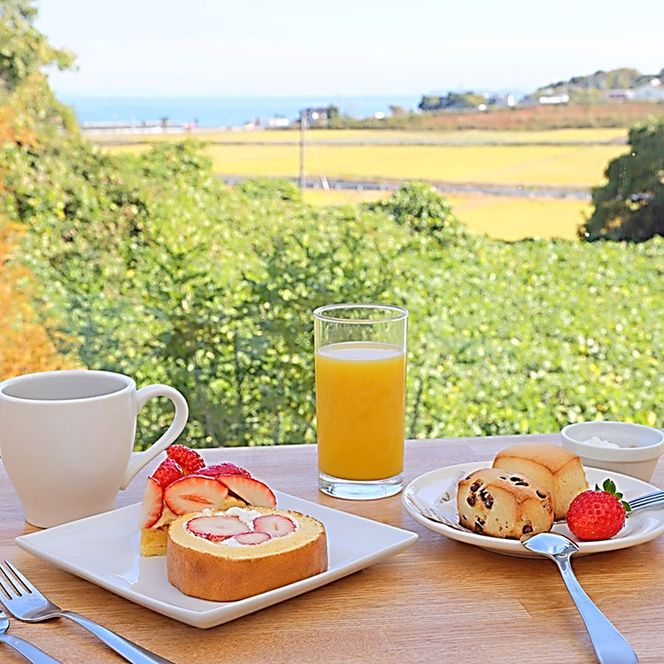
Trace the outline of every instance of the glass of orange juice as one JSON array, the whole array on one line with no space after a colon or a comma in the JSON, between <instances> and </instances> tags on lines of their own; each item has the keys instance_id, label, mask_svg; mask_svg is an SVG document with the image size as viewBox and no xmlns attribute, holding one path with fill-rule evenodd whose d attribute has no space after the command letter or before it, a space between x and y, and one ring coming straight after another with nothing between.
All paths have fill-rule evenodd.
<instances>
[{"instance_id":1,"label":"glass of orange juice","mask_svg":"<svg viewBox=\"0 0 664 664\"><path fill-rule=\"evenodd\" d=\"M398 494L403 484L404 432L407 323L408 311L398 306L363 304L336 304L319 307L314 312L316 395L319 484L320 491L336 497L351 499L373 499Z\"/></svg>"}]
</instances>

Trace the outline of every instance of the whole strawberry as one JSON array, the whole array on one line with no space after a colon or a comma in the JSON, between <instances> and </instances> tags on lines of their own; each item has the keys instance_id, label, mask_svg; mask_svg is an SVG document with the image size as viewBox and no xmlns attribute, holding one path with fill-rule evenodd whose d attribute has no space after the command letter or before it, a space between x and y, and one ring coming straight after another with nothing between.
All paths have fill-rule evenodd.
<instances>
[{"instance_id":1,"label":"whole strawberry","mask_svg":"<svg viewBox=\"0 0 664 664\"><path fill-rule=\"evenodd\" d=\"M572 533L582 540L598 540L609 539L618 533L625 524L626 514L630 509L629 504L622 500L623 494L616 491L616 485L611 479L605 480L601 489L596 485L594 490L587 490L576 496L570 505L567 515L567 523Z\"/></svg>"},{"instance_id":2,"label":"whole strawberry","mask_svg":"<svg viewBox=\"0 0 664 664\"><path fill-rule=\"evenodd\" d=\"M168 458L172 459L181 467L185 474L192 474L205 467L205 462L202 456L195 450L179 444L174 444L166 449Z\"/></svg>"}]
</instances>

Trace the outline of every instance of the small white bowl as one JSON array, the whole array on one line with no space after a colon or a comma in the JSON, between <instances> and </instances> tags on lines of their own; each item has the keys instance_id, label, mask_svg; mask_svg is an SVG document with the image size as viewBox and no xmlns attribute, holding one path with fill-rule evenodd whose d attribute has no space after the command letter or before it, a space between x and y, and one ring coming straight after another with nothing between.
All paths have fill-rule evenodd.
<instances>
[{"instance_id":1,"label":"small white bowl","mask_svg":"<svg viewBox=\"0 0 664 664\"><path fill-rule=\"evenodd\" d=\"M584 465L591 467L600 468L633 476L647 482L649 481L660 457L664 452L664 433L657 429L637 424L609 421L597 421L572 424L564 427L561 432L563 447L580 456ZM583 442L595 436L620 446L617 448L597 446Z\"/></svg>"}]
</instances>

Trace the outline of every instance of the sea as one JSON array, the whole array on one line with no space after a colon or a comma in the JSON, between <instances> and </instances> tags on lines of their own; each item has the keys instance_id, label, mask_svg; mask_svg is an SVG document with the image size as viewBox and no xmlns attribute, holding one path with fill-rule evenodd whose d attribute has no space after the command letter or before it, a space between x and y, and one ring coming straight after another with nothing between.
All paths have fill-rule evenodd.
<instances>
[{"instance_id":1,"label":"sea","mask_svg":"<svg viewBox=\"0 0 664 664\"><path fill-rule=\"evenodd\" d=\"M88 123L121 123L134 124L159 122L166 119L175 124L196 124L200 127L237 127L258 121L264 126L273 118L296 119L302 109L315 107L338 106L341 113L357 118L373 117L378 113L388 114L391 106L398 106L408 110L415 110L421 97L399 95L387 96L324 96L272 97L103 97L70 96L60 94L59 99L74 108L79 122L84 125Z\"/></svg>"}]
</instances>

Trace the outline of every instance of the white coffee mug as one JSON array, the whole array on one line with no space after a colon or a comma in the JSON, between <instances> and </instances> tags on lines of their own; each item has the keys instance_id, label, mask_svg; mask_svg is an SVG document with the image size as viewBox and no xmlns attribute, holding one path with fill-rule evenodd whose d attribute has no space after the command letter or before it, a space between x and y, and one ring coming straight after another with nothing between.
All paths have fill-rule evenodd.
<instances>
[{"instance_id":1,"label":"white coffee mug","mask_svg":"<svg viewBox=\"0 0 664 664\"><path fill-rule=\"evenodd\" d=\"M151 385L137 390L134 380L124 375L104 371L72 370L36 373L15 377L0 383L0 456L22 504L26 521L34 526L47 527L113 509L119 490L126 487L139 470L177 439L187 423L188 406L184 397L174 388L164 385ZM137 415L148 399L161 396L171 399L175 408L174 418L167 431L147 450L132 456Z\"/></svg>"}]
</instances>

